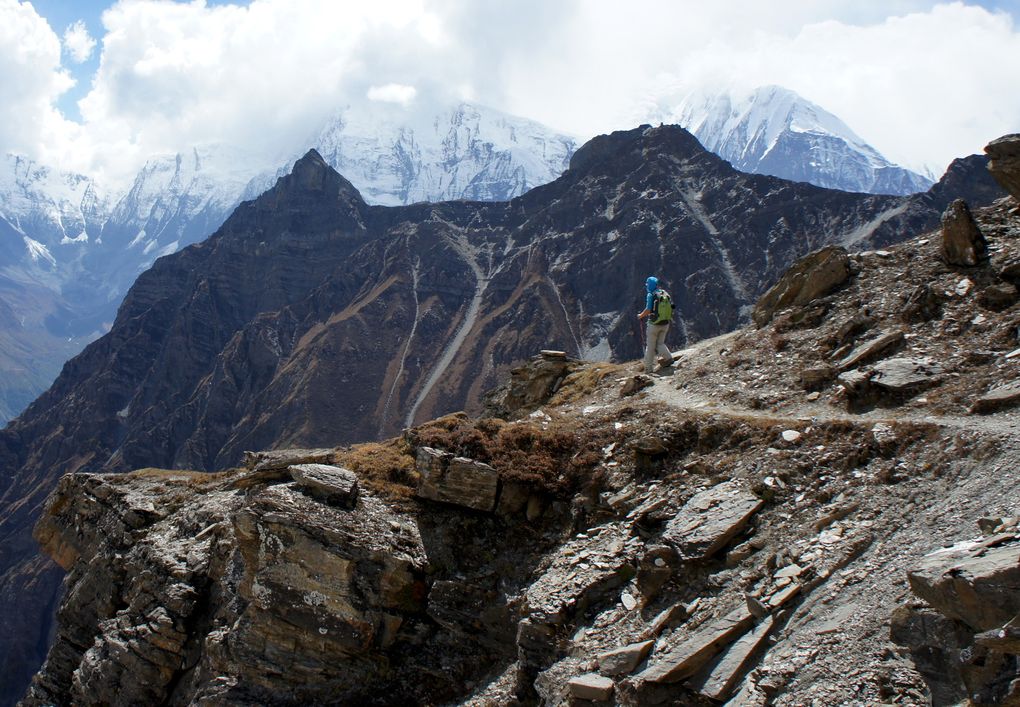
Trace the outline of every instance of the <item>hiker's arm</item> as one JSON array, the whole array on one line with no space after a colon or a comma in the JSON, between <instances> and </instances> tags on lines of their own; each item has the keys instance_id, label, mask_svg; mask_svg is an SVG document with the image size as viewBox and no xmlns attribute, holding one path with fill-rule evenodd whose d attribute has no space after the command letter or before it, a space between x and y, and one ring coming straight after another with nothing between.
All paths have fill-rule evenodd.
<instances>
[{"instance_id":1,"label":"hiker's arm","mask_svg":"<svg viewBox=\"0 0 1020 707\"><path fill-rule=\"evenodd\" d=\"M639 319L644 319L651 315L652 311L653 299L653 293L648 293L646 297L646 305L644 310L637 315Z\"/></svg>"}]
</instances>

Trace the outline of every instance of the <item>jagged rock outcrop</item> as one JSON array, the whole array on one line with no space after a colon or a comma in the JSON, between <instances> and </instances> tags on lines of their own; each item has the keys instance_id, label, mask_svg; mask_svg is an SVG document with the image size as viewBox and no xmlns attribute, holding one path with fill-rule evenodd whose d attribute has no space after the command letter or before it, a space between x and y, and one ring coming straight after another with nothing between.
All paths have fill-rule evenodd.
<instances>
[{"instance_id":1,"label":"jagged rock outcrop","mask_svg":"<svg viewBox=\"0 0 1020 707\"><path fill-rule=\"evenodd\" d=\"M987 256L987 244L983 235L978 228L965 201L957 198L948 208L942 217L942 238L941 242L943 257L949 265L974 266Z\"/></svg>"},{"instance_id":2,"label":"jagged rock outcrop","mask_svg":"<svg viewBox=\"0 0 1020 707\"><path fill-rule=\"evenodd\" d=\"M1017 534L1020 493L1009 470L1018 464L1017 413L1008 409L967 416L967 403L994 381L1009 380L1018 349L1015 311L982 310L976 294L998 277L1000 263L984 263L961 276L940 262L938 240L930 232L902 246L851 256L857 273L844 287L811 304L823 312L799 329L786 316L678 351L674 374L624 398L619 389L631 366L576 362L541 408L512 421L452 414L416 427L385 443L247 454L245 468L206 475L152 470L66 477L37 530L51 555L70 568L59 637L29 700L46 703L111 697L110 685L141 659L147 685L125 690L132 700L290 704L327 701L510 704L516 699L562 706L580 698L608 699L623 705L682 704L953 704L967 697L979 704L1009 704L1017 682ZM847 359L879 381L911 386L931 358L946 370L925 382L924 397L908 396L866 416L844 411L838 384L805 396L791 387L799 369L826 361L833 371ZM420 497L419 468L456 460L496 478L494 509ZM974 213L990 237L992 257L1007 262L1020 252L1020 226L1005 203ZM901 302L923 282L946 294L939 318L904 324ZM356 476L358 495L352 507L305 485L309 470L341 482ZM547 374L541 356L517 373L520 383ZM926 604L909 601L906 579ZM451 484L473 499L477 486ZM970 541L975 521L985 537Z\"/></svg>"},{"instance_id":3,"label":"jagged rock outcrop","mask_svg":"<svg viewBox=\"0 0 1020 707\"><path fill-rule=\"evenodd\" d=\"M755 306L752 317L758 326L762 326L769 322L777 311L790 306L804 305L828 293L845 282L851 275L850 264L847 252L844 248L837 246L830 246L810 254L801 259L774 285L761 297Z\"/></svg>"},{"instance_id":4,"label":"jagged rock outcrop","mask_svg":"<svg viewBox=\"0 0 1020 707\"><path fill-rule=\"evenodd\" d=\"M989 159L988 168L992 175L1003 188L1016 199L1020 202L1020 134L1009 134L992 141L985 148L985 152Z\"/></svg>"},{"instance_id":5,"label":"jagged rock outcrop","mask_svg":"<svg viewBox=\"0 0 1020 707\"><path fill-rule=\"evenodd\" d=\"M19 626L0 637L0 668L13 685L24 683L38 661L57 575L38 555L28 533L49 490L61 473L153 467L211 470L237 465L245 449L329 445L380 438L443 411L480 408L482 392L538 349L557 348L573 358L637 357L640 347L635 317L647 271L655 271L671 288L677 309L674 345L737 327L751 303L804 249L832 243L883 245L935 224L948 196L945 190L906 198L850 194L735 171L679 128L669 126L620 132L579 150L564 177L505 203L456 202L389 208L368 206L354 188L312 151L267 194L241 205L211 239L159 260L132 287L110 332L68 363L51 389L0 435L0 617Z\"/></svg>"},{"instance_id":6,"label":"jagged rock outcrop","mask_svg":"<svg viewBox=\"0 0 1020 707\"><path fill-rule=\"evenodd\" d=\"M1020 642L1014 641L1016 620L1020 613L1020 545L1014 532L996 533L979 541L966 542L931 553L908 573L911 590L926 604L903 606L893 615L891 633L893 640L911 650L919 669L931 686L939 705L967 698L975 705L1010 705L1020 703Z\"/></svg>"}]
</instances>

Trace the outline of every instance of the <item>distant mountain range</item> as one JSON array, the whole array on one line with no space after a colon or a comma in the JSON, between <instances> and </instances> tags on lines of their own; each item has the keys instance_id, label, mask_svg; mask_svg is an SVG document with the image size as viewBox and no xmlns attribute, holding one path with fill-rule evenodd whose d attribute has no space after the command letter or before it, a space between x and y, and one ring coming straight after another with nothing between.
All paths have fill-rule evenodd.
<instances>
[{"instance_id":1,"label":"distant mountain range","mask_svg":"<svg viewBox=\"0 0 1020 707\"><path fill-rule=\"evenodd\" d=\"M0 162L0 426L17 414L53 381L65 361L108 329L126 290L157 258L202 240L217 229L240 202L258 196L290 169L263 171L252 155L236 147L218 146L150 160L125 194L106 189L87 176L61 172L14 155ZM351 178L371 203L391 205L455 199L506 200L558 177L576 148L575 140L527 120L464 102L429 115L413 114L397 105L376 103L368 107L352 107L338 113L313 141L332 166Z\"/></svg>"},{"instance_id":2,"label":"distant mountain range","mask_svg":"<svg viewBox=\"0 0 1020 707\"><path fill-rule=\"evenodd\" d=\"M202 240L217 229L239 202L252 199L271 188L308 147L305 143L278 169L265 170L252 154L239 147L219 145L149 160L127 191L109 190L88 176L65 173L14 155L0 161L0 426L16 415L51 383L66 360L109 329L126 290L156 259ZM396 104L372 102L344 107L310 141L329 165L349 179L370 204L394 205L462 199L502 202L555 179L563 172L578 145L574 139L531 121L467 103L424 112ZM744 171L768 174L848 191L903 194L926 190L929 180L889 163L835 117L784 88L765 87L745 95L691 93L676 101L662 100L653 111L658 121L688 126L704 145Z\"/></svg>"},{"instance_id":3,"label":"distant mountain range","mask_svg":"<svg viewBox=\"0 0 1020 707\"><path fill-rule=\"evenodd\" d=\"M856 134L840 119L790 90L777 86L763 86L750 91L697 91L686 94L678 100L661 100L652 115L657 121L679 124L692 132L706 148L726 159L742 171L770 175L845 191L903 195L924 191L932 185L932 180L890 162Z\"/></svg>"}]
</instances>

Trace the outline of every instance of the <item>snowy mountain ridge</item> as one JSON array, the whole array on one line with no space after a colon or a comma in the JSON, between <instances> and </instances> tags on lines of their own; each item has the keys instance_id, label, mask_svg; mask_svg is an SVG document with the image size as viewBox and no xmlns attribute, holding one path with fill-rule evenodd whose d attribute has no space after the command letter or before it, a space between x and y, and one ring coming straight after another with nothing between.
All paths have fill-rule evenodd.
<instances>
[{"instance_id":1,"label":"snowy mountain ridge","mask_svg":"<svg viewBox=\"0 0 1020 707\"><path fill-rule=\"evenodd\" d=\"M668 123L676 123L690 130L705 146L743 171L766 174L848 191L905 195L925 190L933 184L931 180L892 163L861 138L839 118L790 90L777 86L762 86L749 91L732 90L720 91L697 90L687 93L677 100L660 99L652 112L653 119Z\"/></svg>"}]
</instances>

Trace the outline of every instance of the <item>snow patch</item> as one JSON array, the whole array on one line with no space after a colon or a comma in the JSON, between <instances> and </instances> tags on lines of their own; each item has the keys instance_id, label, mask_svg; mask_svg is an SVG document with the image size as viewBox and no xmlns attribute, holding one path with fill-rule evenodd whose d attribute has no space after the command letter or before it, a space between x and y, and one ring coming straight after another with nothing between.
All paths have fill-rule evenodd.
<instances>
[{"instance_id":1,"label":"snow patch","mask_svg":"<svg viewBox=\"0 0 1020 707\"><path fill-rule=\"evenodd\" d=\"M32 261L37 263L41 260L48 262L50 265L55 267L57 263L56 260L45 245L27 236L22 237Z\"/></svg>"}]
</instances>

